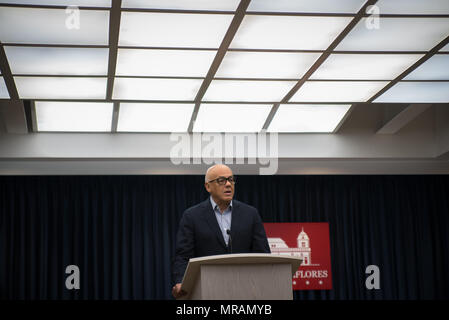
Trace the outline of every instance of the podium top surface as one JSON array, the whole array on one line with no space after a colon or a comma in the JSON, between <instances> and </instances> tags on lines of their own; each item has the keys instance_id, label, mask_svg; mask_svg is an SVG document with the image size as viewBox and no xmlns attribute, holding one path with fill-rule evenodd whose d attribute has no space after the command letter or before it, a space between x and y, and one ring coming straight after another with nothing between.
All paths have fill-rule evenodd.
<instances>
[{"instance_id":1,"label":"podium top surface","mask_svg":"<svg viewBox=\"0 0 449 320\"><path fill-rule=\"evenodd\" d=\"M283 256L275 254L265 253L245 253L243 254L230 254L207 256L203 257L193 258L189 260L189 265L197 264L201 265L234 264L258 264L263 263L278 264L282 263L283 264L287 263L293 265L298 264L298 268L302 261L300 258L291 256Z\"/></svg>"},{"instance_id":2,"label":"podium top surface","mask_svg":"<svg viewBox=\"0 0 449 320\"><path fill-rule=\"evenodd\" d=\"M189 291L193 287L194 280L199 272L201 265L224 265L222 264L233 265L258 264L290 264L292 268L292 276L298 269L303 260L299 258L291 256L283 256L275 254L265 253L246 253L244 254L231 254L217 255L194 258L190 259L182 282L182 287L185 291Z\"/></svg>"}]
</instances>

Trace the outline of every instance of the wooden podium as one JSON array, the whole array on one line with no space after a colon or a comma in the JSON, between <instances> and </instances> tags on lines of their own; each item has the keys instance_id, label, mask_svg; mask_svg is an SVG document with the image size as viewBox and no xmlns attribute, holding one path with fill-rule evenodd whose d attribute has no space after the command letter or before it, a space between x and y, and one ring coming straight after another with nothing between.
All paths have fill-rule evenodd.
<instances>
[{"instance_id":1,"label":"wooden podium","mask_svg":"<svg viewBox=\"0 0 449 320\"><path fill-rule=\"evenodd\" d=\"M182 289L188 293L179 299L188 300L293 300L292 285L292 276L297 270L302 262L302 260L296 257L267 254L228 254L203 257L190 259L182 281Z\"/></svg>"}]
</instances>

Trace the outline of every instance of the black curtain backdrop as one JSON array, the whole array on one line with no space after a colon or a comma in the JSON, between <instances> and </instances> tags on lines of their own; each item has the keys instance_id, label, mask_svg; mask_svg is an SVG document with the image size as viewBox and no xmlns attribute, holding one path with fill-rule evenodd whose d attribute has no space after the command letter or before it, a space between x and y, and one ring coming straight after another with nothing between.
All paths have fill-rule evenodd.
<instances>
[{"instance_id":1,"label":"black curtain backdrop","mask_svg":"<svg viewBox=\"0 0 449 320\"><path fill-rule=\"evenodd\" d=\"M171 299L171 261L173 257L177 227L183 210L207 198L203 185L204 176L20 176L16 177L2 176L0 182L0 299ZM362 300L393 299L449 299L449 293L449 176L238 176L235 198L258 208L264 222L329 222L331 247L333 290L324 291L295 291L294 299L313 300L358 299ZM365 286L365 267L373 264L380 267L380 290L367 290ZM67 290L65 268L69 265L78 265L81 273L80 290Z\"/></svg>"}]
</instances>

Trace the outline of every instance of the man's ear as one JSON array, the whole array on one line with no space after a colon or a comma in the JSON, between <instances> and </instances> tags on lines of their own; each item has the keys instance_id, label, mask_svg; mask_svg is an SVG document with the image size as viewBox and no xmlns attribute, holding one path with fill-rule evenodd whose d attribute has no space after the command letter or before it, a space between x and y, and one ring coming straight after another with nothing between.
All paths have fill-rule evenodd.
<instances>
[{"instance_id":1,"label":"man's ear","mask_svg":"<svg viewBox=\"0 0 449 320\"><path fill-rule=\"evenodd\" d=\"M210 187L208 183L206 182L204 185L208 193L210 193Z\"/></svg>"}]
</instances>

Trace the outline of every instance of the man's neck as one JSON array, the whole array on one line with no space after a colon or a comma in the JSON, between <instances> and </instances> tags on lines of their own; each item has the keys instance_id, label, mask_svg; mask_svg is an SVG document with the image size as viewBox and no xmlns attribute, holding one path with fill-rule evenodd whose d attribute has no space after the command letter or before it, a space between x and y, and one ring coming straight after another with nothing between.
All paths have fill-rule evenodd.
<instances>
[{"instance_id":1,"label":"man's neck","mask_svg":"<svg viewBox=\"0 0 449 320\"><path fill-rule=\"evenodd\" d=\"M213 196L212 198L215 203L216 203L219 208L220 212L223 213L229 206L231 202L232 201L222 201L218 200L218 202Z\"/></svg>"}]
</instances>

